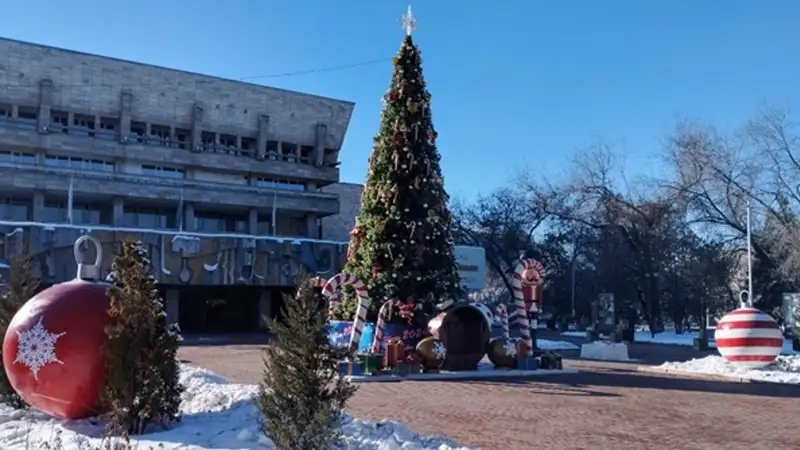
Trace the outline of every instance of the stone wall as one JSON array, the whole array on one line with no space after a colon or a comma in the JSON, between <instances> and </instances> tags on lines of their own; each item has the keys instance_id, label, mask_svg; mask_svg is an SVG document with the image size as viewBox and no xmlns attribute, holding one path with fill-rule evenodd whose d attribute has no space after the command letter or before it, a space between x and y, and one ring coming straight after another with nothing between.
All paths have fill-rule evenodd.
<instances>
[{"instance_id":1,"label":"stone wall","mask_svg":"<svg viewBox=\"0 0 800 450\"><path fill-rule=\"evenodd\" d=\"M349 242L349 234L355 225L355 218L359 214L361 194L363 187L362 185L353 183L338 183L321 188L323 192L335 194L339 196L339 213L335 215L326 217L322 219L322 239L338 241Z\"/></svg>"}]
</instances>

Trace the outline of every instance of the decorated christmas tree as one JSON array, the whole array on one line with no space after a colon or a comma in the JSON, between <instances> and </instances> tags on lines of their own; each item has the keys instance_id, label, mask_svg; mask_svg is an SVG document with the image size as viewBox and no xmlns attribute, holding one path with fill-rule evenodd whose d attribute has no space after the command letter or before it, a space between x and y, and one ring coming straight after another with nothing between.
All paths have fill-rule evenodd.
<instances>
[{"instance_id":1,"label":"decorated christmas tree","mask_svg":"<svg viewBox=\"0 0 800 450\"><path fill-rule=\"evenodd\" d=\"M405 310L430 312L435 304L446 299L456 299L461 296L460 283L455 261L452 225L436 142L437 134L432 124L431 98L423 78L421 55L412 38L415 22L410 10L403 18L406 35L397 54L393 59L394 70L389 89L385 95L380 126L369 161L369 168L361 199L361 209L351 236L344 271L357 276L367 284L372 302L368 319L374 319L376 311L386 300L395 300L414 307ZM352 292L345 291L345 296L335 312L335 319L352 320L356 307ZM393 320L413 320L413 315L404 314L402 319L394 316Z\"/></svg>"}]
</instances>

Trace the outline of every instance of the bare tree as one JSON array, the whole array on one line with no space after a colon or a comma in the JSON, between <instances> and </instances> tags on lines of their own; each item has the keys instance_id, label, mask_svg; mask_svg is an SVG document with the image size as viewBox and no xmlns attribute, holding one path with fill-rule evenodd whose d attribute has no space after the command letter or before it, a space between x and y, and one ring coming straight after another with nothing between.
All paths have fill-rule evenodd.
<instances>
[{"instance_id":1,"label":"bare tree","mask_svg":"<svg viewBox=\"0 0 800 450\"><path fill-rule=\"evenodd\" d=\"M608 261L609 264L620 264L633 274L637 284L637 297L644 316L653 331L660 329L661 317L659 276L659 255L663 242L663 229L671 217L682 214L684 202L679 191L660 189L649 182L630 183L621 170L615 170L615 154L607 145L601 145L580 155L575 161L571 175L567 183L555 184L529 179L523 181L526 191L531 192L533 203L538 210L559 221L578 224L594 229L603 229L619 236L630 252L630 258L622 261Z\"/></svg>"}]
</instances>

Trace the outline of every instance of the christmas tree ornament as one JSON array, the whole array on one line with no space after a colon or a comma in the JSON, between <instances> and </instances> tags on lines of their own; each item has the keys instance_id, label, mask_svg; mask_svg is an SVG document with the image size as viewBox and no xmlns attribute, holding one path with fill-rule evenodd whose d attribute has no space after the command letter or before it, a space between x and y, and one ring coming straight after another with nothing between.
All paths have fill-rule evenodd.
<instances>
[{"instance_id":1,"label":"christmas tree ornament","mask_svg":"<svg viewBox=\"0 0 800 450\"><path fill-rule=\"evenodd\" d=\"M423 373L438 373L446 360L447 352L445 345L439 339L432 337L426 337L417 344L416 349L422 360Z\"/></svg>"},{"instance_id":2,"label":"christmas tree ornament","mask_svg":"<svg viewBox=\"0 0 800 450\"><path fill-rule=\"evenodd\" d=\"M85 234L73 244L78 270L76 279L47 288L25 303L11 320L3 342L3 363L11 385L24 401L33 407L53 416L69 419L77 419L101 413L100 395L105 379L105 344L107 340L105 329L109 323L107 290L110 283L101 280L100 269L103 259L102 246L96 238ZM85 264L83 246L86 242L93 245L97 256L94 264Z\"/></svg>"}]
</instances>

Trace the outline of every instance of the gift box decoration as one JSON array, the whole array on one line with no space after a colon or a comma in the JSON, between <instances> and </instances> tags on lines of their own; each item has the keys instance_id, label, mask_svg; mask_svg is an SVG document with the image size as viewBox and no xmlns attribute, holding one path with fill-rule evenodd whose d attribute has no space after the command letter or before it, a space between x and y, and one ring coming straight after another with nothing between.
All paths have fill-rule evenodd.
<instances>
[{"instance_id":1,"label":"gift box decoration","mask_svg":"<svg viewBox=\"0 0 800 450\"><path fill-rule=\"evenodd\" d=\"M372 374L381 371L383 368L383 362L384 354L369 354L367 355L359 355L359 357L363 362L363 369L364 373L368 374Z\"/></svg>"},{"instance_id":2,"label":"gift box decoration","mask_svg":"<svg viewBox=\"0 0 800 450\"><path fill-rule=\"evenodd\" d=\"M390 368L394 366L405 357L405 346L401 340L397 339L393 339L387 342L385 351L384 356L383 366L386 368Z\"/></svg>"},{"instance_id":3,"label":"gift box decoration","mask_svg":"<svg viewBox=\"0 0 800 450\"><path fill-rule=\"evenodd\" d=\"M358 376L363 375L364 371L364 363L361 361L340 361L338 364L338 370L340 375L345 376Z\"/></svg>"}]
</instances>

